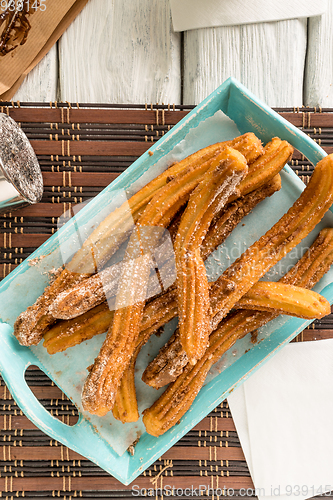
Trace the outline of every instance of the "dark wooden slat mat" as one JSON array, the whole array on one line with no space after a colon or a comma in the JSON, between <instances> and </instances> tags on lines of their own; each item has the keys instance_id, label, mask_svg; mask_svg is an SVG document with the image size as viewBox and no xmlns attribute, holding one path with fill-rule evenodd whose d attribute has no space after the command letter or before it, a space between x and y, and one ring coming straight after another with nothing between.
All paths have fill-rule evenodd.
<instances>
[{"instance_id":1,"label":"dark wooden slat mat","mask_svg":"<svg viewBox=\"0 0 333 500\"><path fill-rule=\"evenodd\" d=\"M33 144L42 169L44 181L44 195L40 204L0 216L0 278L4 277L27 257L56 230L59 217L66 211L97 194L193 108L192 106L157 105L105 105L57 103L0 103L0 111L7 113L19 122ZM132 485L126 487L88 460L51 439L36 428L22 413L13 400L4 383L0 378L0 419L2 447L0 451L0 489L4 498L62 498L66 500L77 498L96 499L133 498ZM138 490L171 485L179 489L177 498L195 498L200 485L216 489L225 488L225 497L230 496L226 488L233 488L238 495L240 488L249 488L245 496L254 496L253 485L226 400L204 419L134 482ZM277 109L283 116L310 136L328 152L333 152L333 109L305 108ZM40 401L55 416L71 426L77 421L77 410L61 391L38 369L30 368L26 375L27 382ZM315 323L296 338L296 342L333 337L333 319L331 315ZM296 151L291 163L294 170L306 183L314 168L303 155ZM198 489L192 494L180 494L185 488ZM135 493L136 498L147 498L143 495ZM202 493L201 498L213 498Z\"/></svg>"}]
</instances>

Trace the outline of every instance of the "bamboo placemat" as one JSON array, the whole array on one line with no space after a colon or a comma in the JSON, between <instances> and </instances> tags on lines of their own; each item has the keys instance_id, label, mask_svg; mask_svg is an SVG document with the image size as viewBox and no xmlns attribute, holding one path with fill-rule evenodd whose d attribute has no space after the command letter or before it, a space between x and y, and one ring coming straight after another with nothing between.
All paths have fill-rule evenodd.
<instances>
[{"instance_id":1,"label":"bamboo placemat","mask_svg":"<svg viewBox=\"0 0 333 500\"><path fill-rule=\"evenodd\" d=\"M0 278L4 277L56 231L58 219L64 212L96 195L193 108L193 106L155 105L103 105L59 103L0 103L0 110L8 114L20 124L34 147L42 169L45 189L42 201L37 205L0 216ZM225 489L225 497L231 496L232 488L237 496L241 488L249 488L245 497L254 495L253 486L227 402L222 403L145 472L131 485L126 487L92 463L42 433L19 410L4 383L0 379L2 454L0 458L0 496L10 499L23 497L43 499L55 497L67 500L78 497L89 499L133 498L146 498L153 488L174 487L179 489L176 497L181 499L198 498L199 485L216 489ZM276 110L288 120L309 135L329 153L333 152L333 109L307 108L285 108ZM77 420L77 410L43 372L31 367L26 374L28 384L44 406L54 415L72 426ZM297 337L296 341L312 340L333 337L333 319L331 315L315 323ZM290 164L296 173L307 183L314 167L297 150ZM207 495L202 493L199 497L213 498Z\"/></svg>"}]
</instances>

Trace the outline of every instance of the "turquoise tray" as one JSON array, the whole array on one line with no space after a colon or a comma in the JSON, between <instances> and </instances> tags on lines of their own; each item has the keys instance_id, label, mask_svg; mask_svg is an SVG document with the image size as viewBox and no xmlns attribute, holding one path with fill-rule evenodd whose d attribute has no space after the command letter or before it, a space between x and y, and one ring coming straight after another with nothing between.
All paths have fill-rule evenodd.
<instances>
[{"instance_id":1,"label":"turquoise tray","mask_svg":"<svg viewBox=\"0 0 333 500\"><path fill-rule=\"evenodd\" d=\"M47 355L42 356L38 350L20 346L12 334L14 321L18 314L32 304L47 284L47 274L36 273L26 260L0 283L0 365L1 373L10 391L20 408L34 424L51 437L89 459L127 485L165 452L222 401L240 383L307 326L311 322L295 318L281 317L259 331L260 344L252 345L247 338L237 343L234 350L222 359L187 413L175 427L157 439L143 432L132 456L127 452L119 456L107 442L102 430L97 431L90 418L81 414L78 423L73 426L68 426L52 416L37 400L25 382L24 374L29 365L36 365L48 375L72 398L71 392L50 369ZM151 147L152 157L148 151L44 244L29 257L45 263L45 272L53 265L61 264L59 241L67 241L77 228L89 224L92 215L101 212L114 192L123 189L128 190L141 175L150 169L203 121L221 110L235 123L240 133L252 131L265 143L275 136L285 139L304 154L315 165L326 153L307 136L261 102L237 81L231 78L224 83L155 144ZM305 187L288 166L282 174L283 188L276 196L275 205L264 204L261 210L255 210L250 219L246 219L245 228L247 244L265 232L287 209ZM331 270L316 287L332 304L333 300L333 278ZM307 239L305 245L309 245L324 225L332 225L332 214L328 214ZM229 248L240 240L241 234L236 231L228 242ZM217 255L222 263L225 258L222 250ZM212 259L207 266L215 273Z\"/></svg>"}]
</instances>

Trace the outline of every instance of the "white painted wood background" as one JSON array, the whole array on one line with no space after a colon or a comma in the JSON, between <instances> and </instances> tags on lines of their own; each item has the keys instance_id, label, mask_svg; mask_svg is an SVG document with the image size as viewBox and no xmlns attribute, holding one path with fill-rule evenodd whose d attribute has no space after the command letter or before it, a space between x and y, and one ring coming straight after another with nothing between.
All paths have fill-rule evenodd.
<instances>
[{"instance_id":1,"label":"white painted wood background","mask_svg":"<svg viewBox=\"0 0 333 500\"><path fill-rule=\"evenodd\" d=\"M310 18L228 27L209 28L188 31L183 34L173 32L169 0L89 0L87 5L58 42L36 68L31 72L15 95L13 100L28 101L50 101L130 103L176 103L194 104L199 102L230 76L234 76L264 101L272 107L309 106L333 107L333 0L328 0L328 11L322 16Z\"/></svg>"}]
</instances>

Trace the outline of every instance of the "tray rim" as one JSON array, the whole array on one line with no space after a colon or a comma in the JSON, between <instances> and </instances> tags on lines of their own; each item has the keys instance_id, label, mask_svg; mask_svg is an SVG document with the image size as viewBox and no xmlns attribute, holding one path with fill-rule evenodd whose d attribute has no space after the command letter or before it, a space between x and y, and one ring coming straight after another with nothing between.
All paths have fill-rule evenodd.
<instances>
[{"instance_id":1,"label":"tray rim","mask_svg":"<svg viewBox=\"0 0 333 500\"><path fill-rule=\"evenodd\" d=\"M171 144L173 140L173 137L183 133L187 125L191 126L192 122L197 124L201 121L200 114L205 112L208 108L216 106L232 118L233 114L233 110L229 109L233 99L239 95L259 107L269 120L275 120L282 130L288 129L289 133L295 137L301 136L301 138L307 147L305 149L311 151L311 155L310 161L316 161L326 155L322 149L304 134L261 102L234 79L230 78L200 104L190 112L176 125L135 162L120 176L112 183L114 190L125 179L131 176L133 172L138 173L137 169L143 166L145 172L151 165L151 161L155 162L168 151L162 148ZM128 456L126 461L123 454L121 458L106 444L100 436L97 439L103 443L102 449L113 452L120 468L120 461L124 466L127 461L128 469L127 474L120 473L109 464L102 464L91 456L87 457L112 474L124 484L128 484L134 479L147 467L158 458L209 412L207 406L205 406L204 414L197 414L194 423L185 423L181 431L176 432L171 430L164 435L164 439L158 438L154 438L146 434L141 437L138 447L146 445L152 453L138 468L136 456L132 457ZM65 445L68 446L81 454L85 454L82 449L78 449L76 445L66 438L62 431L67 429L55 425L56 429L46 430L44 423L34 417L16 392L16 383L13 391L24 408L21 408L35 424L48 434L52 435L53 438L61 442L66 441ZM20 352L26 368L30 364L35 364L46 373L48 372L31 351L21 347L18 349L9 343L10 349L16 349L16 352ZM12 272L0 285L0 292L6 289L14 278L23 272L26 265L26 260L21 265ZM259 366L250 351L247 357L254 365L248 374L236 383L229 389L228 393L249 376L250 372L254 371ZM57 234L50 238L47 242L36 250L28 259L38 256L46 244L52 248L59 235ZM302 320L296 320L295 326L295 330L288 340L290 340L309 323ZM12 393L12 377L6 368L2 365L1 370L4 375L4 379ZM205 386L209 392L216 388L219 377L218 377ZM82 415L79 421L74 427L68 429L77 428L87 432ZM225 392L212 402L210 406L212 409L227 396ZM69 229L74 222L73 219L61 229L63 235ZM80 213L78 219L83 218L90 209L88 204ZM193 415L193 408L183 417L182 422L188 421L188 415ZM154 446L150 447L148 446L151 439L156 441ZM260 362L266 361L274 352L270 352L268 356ZM149 151L154 153L153 157L149 155ZM136 179L141 176L143 172L141 171ZM289 169L292 174L297 177L291 169ZM45 415L45 421L50 422ZM18 344L16 340L11 338L12 344L14 340ZM27 356L28 351L32 356ZM26 354L22 353L23 348ZM243 129L239 131L243 134ZM93 201L98 199L98 195ZM0 364L3 365L1 359Z\"/></svg>"}]
</instances>

